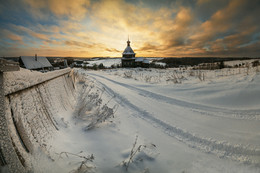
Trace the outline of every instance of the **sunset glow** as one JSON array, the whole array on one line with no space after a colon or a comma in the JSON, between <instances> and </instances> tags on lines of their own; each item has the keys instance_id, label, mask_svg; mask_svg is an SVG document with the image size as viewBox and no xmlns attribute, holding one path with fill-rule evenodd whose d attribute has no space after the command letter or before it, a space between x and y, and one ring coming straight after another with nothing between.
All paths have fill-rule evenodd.
<instances>
[{"instance_id":1,"label":"sunset glow","mask_svg":"<svg viewBox=\"0 0 260 173\"><path fill-rule=\"evenodd\" d=\"M260 52L260 25L259 21L260 11L260 2L256 0L164 0L157 1L153 0L61 0L9 0L0 2L0 33L1 37L0 46L0 56L15 56L32 55L37 54L43 56L59 56L90 57L100 56L107 57L121 57L129 34L131 45L137 56L156 57L206 56L245 56L258 57Z\"/></svg>"}]
</instances>

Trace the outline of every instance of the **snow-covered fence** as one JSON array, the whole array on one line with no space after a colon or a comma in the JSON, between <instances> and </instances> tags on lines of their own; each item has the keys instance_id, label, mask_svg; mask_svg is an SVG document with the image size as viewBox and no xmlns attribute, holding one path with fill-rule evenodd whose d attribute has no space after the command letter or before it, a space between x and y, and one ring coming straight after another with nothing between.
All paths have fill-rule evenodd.
<instances>
[{"instance_id":1,"label":"snow-covered fence","mask_svg":"<svg viewBox=\"0 0 260 173\"><path fill-rule=\"evenodd\" d=\"M70 104L65 98L72 96L74 88L73 84L73 80L69 74L72 70L70 68L46 73L34 72L20 68L20 72L10 72L6 73L0 72L0 109L0 173L3 167L11 172L28 172L32 171L32 164L31 166L32 155L36 152L35 150L41 150L48 155L48 146L46 146L46 140L50 138L58 128L57 123L53 117L53 113L57 110L51 110L51 105L56 104L64 105L66 106ZM9 71L12 68L4 68ZM57 97L58 96L59 100L53 100ZM52 87L58 87L56 88L52 90Z\"/></svg>"},{"instance_id":2,"label":"snow-covered fence","mask_svg":"<svg viewBox=\"0 0 260 173\"><path fill-rule=\"evenodd\" d=\"M6 79L5 81L4 88L5 86L4 92L5 96L16 93L23 90L30 88L35 86L46 82L59 77L70 73L71 71L71 69L69 68L65 68L67 69L64 69L47 73L41 74L43 73L39 73L39 75L34 75L32 79L29 79L30 75L26 80L22 79L26 76L23 76L17 80L10 80L10 81Z\"/></svg>"},{"instance_id":3,"label":"snow-covered fence","mask_svg":"<svg viewBox=\"0 0 260 173\"><path fill-rule=\"evenodd\" d=\"M14 62L5 60L4 59L0 59L0 165L1 167L9 165L8 166L8 167L13 169L13 173L16 170L20 172L25 172L25 170L22 166L20 162L18 162L18 157L16 153L15 149L9 135L7 121L6 122L5 109L6 109L5 104L4 83L4 77L3 72L10 71L18 71L19 69L19 63Z\"/></svg>"}]
</instances>

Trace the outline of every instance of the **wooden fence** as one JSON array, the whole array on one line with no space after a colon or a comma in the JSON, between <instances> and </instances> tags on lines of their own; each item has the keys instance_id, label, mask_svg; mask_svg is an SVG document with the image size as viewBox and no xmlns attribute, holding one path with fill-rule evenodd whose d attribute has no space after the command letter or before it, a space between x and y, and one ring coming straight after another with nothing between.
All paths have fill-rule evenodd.
<instances>
[{"instance_id":1,"label":"wooden fence","mask_svg":"<svg viewBox=\"0 0 260 173\"><path fill-rule=\"evenodd\" d=\"M0 59L0 173L2 168L6 169L10 172L24 173L32 171L23 165L23 160L21 160L21 156L11 138L11 136L8 130L8 125L5 113L6 113L6 105L5 100L8 95L18 93L36 86L48 81L49 81L67 74L71 71L68 67L68 69L61 70L54 73L49 77L48 77L24 87L17 90L11 90L10 92L6 92L4 89L4 72L17 71L19 71L20 67L19 68L19 63L10 61L4 59Z\"/></svg>"}]
</instances>

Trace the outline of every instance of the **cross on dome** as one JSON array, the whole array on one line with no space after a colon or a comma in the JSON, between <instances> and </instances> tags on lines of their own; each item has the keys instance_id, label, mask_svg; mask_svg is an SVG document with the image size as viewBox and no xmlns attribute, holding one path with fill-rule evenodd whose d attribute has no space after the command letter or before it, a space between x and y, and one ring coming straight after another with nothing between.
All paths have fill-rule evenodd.
<instances>
[{"instance_id":1,"label":"cross on dome","mask_svg":"<svg viewBox=\"0 0 260 173\"><path fill-rule=\"evenodd\" d=\"M130 46L129 35L128 36L127 46Z\"/></svg>"}]
</instances>

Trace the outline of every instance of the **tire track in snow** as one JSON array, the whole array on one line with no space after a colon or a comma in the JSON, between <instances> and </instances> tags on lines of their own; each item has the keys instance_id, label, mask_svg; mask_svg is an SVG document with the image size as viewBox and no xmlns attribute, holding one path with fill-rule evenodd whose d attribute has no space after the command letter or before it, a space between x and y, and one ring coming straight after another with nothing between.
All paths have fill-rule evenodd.
<instances>
[{"instance_id":1,"label":"tire track in snow","mask_svg":"<svg viewBox=\"0 0 260 173\"><path fill-rule=\"evenodd\" d=\"M234 119L239 119L256 120L260 120L258 117L260 110L260 109L253 110L247 111L249 110L230 110L222 108L218 108L199 104L193 103L188 102L180 100L165 96L155 93L142 89L123 83L113 80L97 74L91 73L87 73L104 79L105 79L111 82L119 85L137 92L140 95L147 97L170 104L173 104L182 107L186 108L190 108L193 112L197 112L204 115L221 117L225 118Z\"/></svg>"},{"instance_id":2,"label":"tire track in snow","mask_svg":"<svg viewBox=\"0 0 260 173\"><path fill-rule=\"evenodd\" d=\"M131 103L128 99L121 95L116 92L108 86L100 81L96 78L94 76L100 77L105 79L107 79L103 77L95 74L91 74L93 79L94 79L107 90L110 94L115 96L116 101L121 105L130 109L134 112L134 116L142 119L153 125L155 128L159 128L166 134L188 145L189 147L198 149L207 153L211 153L216 155L221 158L229 158L233 160L249 164L253 164L259 166L259 162L251 158L253 157L259 159L260 155L260 150L252 147L246 146L240 145L242 144L233 145L225 141L218 141L214 139L210 139L197 136L189 132L167 123L153 116L153 115L139 107ZM111 80L110 82L118 84L118 82Z\"/></svg>"}]
</instances>

